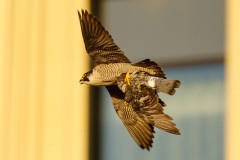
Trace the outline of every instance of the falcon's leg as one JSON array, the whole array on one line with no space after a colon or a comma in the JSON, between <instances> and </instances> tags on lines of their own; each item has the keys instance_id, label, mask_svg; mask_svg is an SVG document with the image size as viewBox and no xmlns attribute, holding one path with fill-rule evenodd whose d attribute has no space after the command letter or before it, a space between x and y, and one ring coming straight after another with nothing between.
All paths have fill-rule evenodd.
<instances>
[{"instance_id":1,"label":"falcon's leg","mask_svg":"<svg viewBox=\"0 0 240 160\"><path fill-rule=\"evenodd\" d=\"M125 78L124 83L126 83L126 81L129 86L130 84L129 79L132 78L129 74L129 72L127 72Z\"/></svg>"}]
</instances>

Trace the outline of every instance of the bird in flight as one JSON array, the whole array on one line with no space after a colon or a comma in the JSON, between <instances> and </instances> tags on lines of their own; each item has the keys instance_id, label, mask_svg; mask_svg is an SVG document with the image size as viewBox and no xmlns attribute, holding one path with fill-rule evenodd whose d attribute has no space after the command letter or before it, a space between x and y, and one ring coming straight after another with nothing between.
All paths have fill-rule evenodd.
<instances>
[{"instance_id":1,"label":"bird in flight","mask_svg":"<svg viewBox=\"0 0 240 160\"><path fill-rule=\"evenodd\" d=\"M150 150L152 146L154 135L154 127L156 127L170 133L180 135L179 129L177 129L175 123L171 122L174 119L165 113L163 107L167 105L158 97L157 91L171 95L175 94L175 88L179 87L181 83L179 80L171 80L167 79L165 74L161 68L154 62L148 59L142 61L137 63L131 63L129 59L124 54L115 43L111 36L108 32L94 16L87 11L82 10L82 12L78 12L82 34L86 50L89 56L93 59L94 67L92 70L85 73L80 80L80 84L85 84L99 86L105 86L110 94L114 108L119 117L132 137L141 148Z\"/></svg>"}]
</instances>

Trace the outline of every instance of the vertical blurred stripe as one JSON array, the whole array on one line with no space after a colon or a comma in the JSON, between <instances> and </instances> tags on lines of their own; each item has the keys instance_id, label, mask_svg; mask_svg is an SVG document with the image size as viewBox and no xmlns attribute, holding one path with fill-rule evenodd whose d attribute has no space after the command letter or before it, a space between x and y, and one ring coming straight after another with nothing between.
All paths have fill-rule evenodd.
<instances>
[{"instance_id":1,"label":"vertical blurred stripe","mask_svg":"<svg viewBox=\"0 0 240 160\"><path fill-rule=\"evenodd\" d=\"M227 0L226 3L226 41L226 77L227 91L226 95L227 99L226 108L226 137L225 141L226 145L225 144L226 157L225 155L226 160L240 160L240 0Z\"/></svg>"},{"instance_id":2,"label":"vertical blurred stripe","mask_svg":"<svg viewBox=\"0 0 240 160\"><path fill-rule=\"evenodd\" d=\"M88 160L89 118L89 88L86 86L80 86L78 82L82 74L89 69L89 58L86 54L81 34L77 12L78 9L90 9L90 4L89 0L65 0L61 1L57 0L4 0L0 2L0 160Z\"/></svg>"}]
</instances>

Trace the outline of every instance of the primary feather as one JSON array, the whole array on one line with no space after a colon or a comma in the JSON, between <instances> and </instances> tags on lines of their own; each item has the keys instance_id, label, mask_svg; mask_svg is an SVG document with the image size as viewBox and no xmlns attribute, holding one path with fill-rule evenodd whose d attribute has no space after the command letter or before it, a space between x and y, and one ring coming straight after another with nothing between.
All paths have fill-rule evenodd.
<instances>
[{"instance_id":1,"label":"primary feather","mask_svg":"<svg viewBox=\"0 0 240 160\"><path fill-rule=\"evenodd\" d=\"M81 27L86 50L89 55L93 60L95 66L99 64L120 63L130 63L129 59L128 59L115 43L110 35L101 24L93 15L88 13L88 12L82 10L82 14L78 11L79 18Z\"/></svg>"}]
</instances>

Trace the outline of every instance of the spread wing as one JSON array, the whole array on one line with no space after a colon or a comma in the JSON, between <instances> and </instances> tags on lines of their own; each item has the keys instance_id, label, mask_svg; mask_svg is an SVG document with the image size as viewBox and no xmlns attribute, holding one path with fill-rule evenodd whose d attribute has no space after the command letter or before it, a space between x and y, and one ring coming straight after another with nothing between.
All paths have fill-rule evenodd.
<instances>
[{"instance_id":1,"label":"spread wing","mask_svg":"<svg viewBox=\"0 0 240 160\"><path fill-rule=\"evenodd\" d=\"M124 55L124 54L114 42L110 34L104 28L98 20L91 14L90 14L86 11L82 11L82 16L78 10L78 13L83 37L85 45L86 50L89 55L93 60L95 66L99 64L118 63L130 63L129 59Z\"/></svg>"},{"instance_id":2,"label":"spread wing","mask_svg":"<svg viewBox=\"0 0 240 160\"><path fill-rule=\"evenodd\" d=\"M154 129L152 125L143 120L134 110L130 103L127 103L124 99L124 93L117 87L119 86L108 86L106 87L112 99L112 102L117 113L120 118L130 134L137 143L141 148L145 149L145 148L149 150L152 145L153 141L152 140L154 136L153 133L154 133Z\"/></svg>"}]
</instances>

